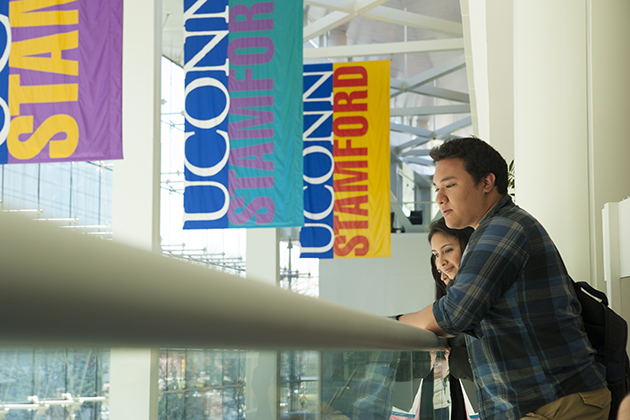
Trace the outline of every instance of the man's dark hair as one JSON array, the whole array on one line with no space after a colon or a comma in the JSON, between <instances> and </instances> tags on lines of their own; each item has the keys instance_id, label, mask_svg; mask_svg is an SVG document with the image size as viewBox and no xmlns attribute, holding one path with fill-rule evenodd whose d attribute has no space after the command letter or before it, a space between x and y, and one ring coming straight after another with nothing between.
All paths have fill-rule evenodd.
<instances>
[{"instance_id":1,"label":"man's dark hair","mask_svg":"<svg viewBox=\"0 0 630 420\"><path fill-rule=\"evenodd\" d=\"M464 164L464 168L472 177L476 185L487 175L491 173L495 175L495 184L500 194L506 194L508 186L508 169L505 159L494 148L484 141L475 137L468 137L466 138L456 138L445 142L441 145L433 148L430 153L431 158L436 162L447 159L456 158L462 159Z\"/></svg>"}]
</instances>

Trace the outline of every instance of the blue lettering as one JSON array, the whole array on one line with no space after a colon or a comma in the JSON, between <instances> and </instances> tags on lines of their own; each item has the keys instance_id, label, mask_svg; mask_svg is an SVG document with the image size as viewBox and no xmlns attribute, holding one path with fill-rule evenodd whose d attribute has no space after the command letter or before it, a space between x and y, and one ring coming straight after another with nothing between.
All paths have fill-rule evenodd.
<instances>
[{"instance_id":1,"label":"blue lettering","mask_svg":"<svg viewBox=\"0 0 630 420\"><path fill-rule=\"evenodd\" d=\"M304 110L304 130L303 134L304 148L303 152L304 162L304 211L305 223L300 232L301 257L328 258L333 258L334 232L333 227L334 205L333 175L334 171L333 142L333 124L332 64L304 66L304 92L303 96Z\"/></svg>"},{"instance_id":2,"label":"blue lettering","mask_svg":"<svg viewBox=\"0 0 630 420\"><path fill-rule=\"evenodd\" d=\"M229 17L228 0L184 0L184 59L185 81L185 173L184 206L184 229L228 227L227 213L229 208L228 175L228 165L230 150L230 141L228 133L228 114L230 107L230 96L228 91L229 63L227 58Z\"/></svg>"}]
</instances>

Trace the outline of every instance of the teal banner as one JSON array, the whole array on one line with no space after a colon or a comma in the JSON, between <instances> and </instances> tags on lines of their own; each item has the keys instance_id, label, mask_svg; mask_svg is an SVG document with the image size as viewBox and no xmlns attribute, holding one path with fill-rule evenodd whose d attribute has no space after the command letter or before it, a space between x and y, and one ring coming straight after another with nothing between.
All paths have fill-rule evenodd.
<instances>
[{"instance_id":1,"label":"teal banner","mask_svg":"<svg viewBox=\"0 0 630 420\"><path fill-rule=\"evenodd\" d=\"M302 226L304 222L302 136L303 129L302 92L302 2L235 0L226 1L208 0L184 0L186 96L186 147L184 207L184 229L276 227Z\"/></svg>"}]
</instances>

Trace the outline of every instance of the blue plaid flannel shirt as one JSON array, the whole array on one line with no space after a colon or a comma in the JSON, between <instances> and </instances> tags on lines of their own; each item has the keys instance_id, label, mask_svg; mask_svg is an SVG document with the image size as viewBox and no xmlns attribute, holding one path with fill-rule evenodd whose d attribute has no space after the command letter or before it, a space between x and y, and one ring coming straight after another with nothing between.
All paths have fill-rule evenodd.
<instances>
[{"instance_id":1,"label":"blue plaid flannel shirt","mask_svg":"<svg viewBox=\"0 0 630 420\"><path fill-rule=\"evenodd\" d=\"M519 419L529 412L569 394L600 389L606 386L603 366L594 361L594 352L586 335L580 315L581 308L573 289L570 278L558 251L546 231L536 219L513 203L507 194L482 220L473 234L465 251L454 284L445 296L434 305L433 311L438 325L448 333L464 332L479 339L466 339L477 390L481 419Z\"/></svg>"}]
</instances>

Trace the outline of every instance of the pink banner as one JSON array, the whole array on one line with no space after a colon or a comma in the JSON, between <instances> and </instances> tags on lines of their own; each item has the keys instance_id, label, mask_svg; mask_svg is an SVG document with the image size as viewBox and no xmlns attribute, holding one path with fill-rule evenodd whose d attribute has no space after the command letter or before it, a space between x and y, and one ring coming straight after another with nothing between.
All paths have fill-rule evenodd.
<instances>
[{"instance_id":1,"label":"pink banner","mask_svg":"<svg viewBox=\"0 0 630 420\"><path fill-rule=\"evenodd\" d=\"M8 152L8 163L28 163L122 159L122 22L123 0L18 0L9 2L9 15L12 39L9 63L9 107L11 123L7 140Z\"/></svg>"}]
</instances>

